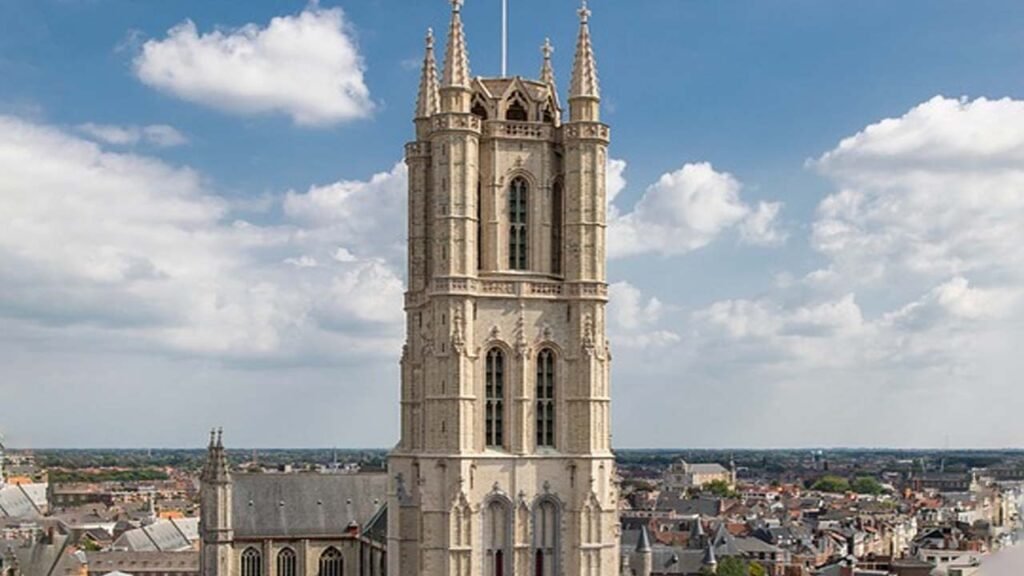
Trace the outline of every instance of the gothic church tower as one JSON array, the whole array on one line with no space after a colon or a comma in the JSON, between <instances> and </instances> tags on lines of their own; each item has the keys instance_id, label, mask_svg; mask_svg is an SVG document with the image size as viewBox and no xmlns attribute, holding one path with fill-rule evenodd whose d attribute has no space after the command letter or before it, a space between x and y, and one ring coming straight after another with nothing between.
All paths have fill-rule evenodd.
<instances>
[{"instance_id":1,"label":"gothic church tower","mask_svg":"<svg viewBox=\"0 0 1024 576\"><path fill-rule=\"evenodd\" d=\"M428 35L415 119L416 139L405 147L409 176L407 339L402 358L401 440L389 457L389 574L400 576L608 576L619 573L618 494L610 437L609 349L605 336L607 285L605 280L606 158L610 129L600 122L600 97L586 5L582 10L566 119L562 115L547 43L539 79L471 77L459 0L454 0L442 74L438 79L432 35Z\"/></svg>"}]
</instances>

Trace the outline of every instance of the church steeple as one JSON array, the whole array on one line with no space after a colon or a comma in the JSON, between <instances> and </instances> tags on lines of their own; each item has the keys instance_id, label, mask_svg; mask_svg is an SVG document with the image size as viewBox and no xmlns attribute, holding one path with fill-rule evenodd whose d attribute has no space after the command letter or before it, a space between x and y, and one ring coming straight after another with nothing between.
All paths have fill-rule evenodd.
<instances>
[{"instance_id":1,"label":"church steeple","mask_svg":"<svg viewBox=\"0 0 1024 576\"><path fill-rule=\"evenodd\" d=\"M465 0L451 0L452 6L452 12L445 61L443 80L443 87L453 87L470 88L470 75L468 53L461 16L461 6Z\"/></svg>"},{"instance_id":2,"label":"church steeple","mask_svg":"<svg viewBox=\"0 0 1024 576\"><path fill-rule=\"evenodd\" d=\"M580 27L573 67L570 94L571 121L599 121L599 105L600 95L596 61L591 40L589 25L590 11L585 0L579 12L580 20Z\"/></svg>"},{"instance_id":3,"label":"church steeple","mask_svg":"<svg viewBox=\"0 0 1024 576\"><path fill-rule=\"evenodd\" d=\"M439 98L437 70L434 47L435 42L432 28L427 30L426 47L416 107L416 119L428 118L439 111Z\"/></svg>"}]
</instances>

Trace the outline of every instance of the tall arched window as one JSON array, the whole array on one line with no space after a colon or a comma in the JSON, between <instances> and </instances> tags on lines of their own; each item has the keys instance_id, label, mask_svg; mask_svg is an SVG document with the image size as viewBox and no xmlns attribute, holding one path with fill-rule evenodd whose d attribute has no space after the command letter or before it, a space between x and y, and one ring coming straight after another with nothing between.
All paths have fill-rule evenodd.
<instances>
[{"instance_id":1,"label":"tall arched window","mask_svg":"<svg viewBox=\"0 0 1024 576\"><path fill-rule=\"evenodd\" d=\"M241 555L241 576L262 576L262 554L257 548L249 547L244 550Z\"/></svg>"},{"instance_id":2,"label":"tall arched window","mask_svg":"<svg viewBox=\"0 0 1024 576\"><path fill-rule=\"evenodd\" d=\"M318 576L344 576L343 558L340 552L335 547L330 547L322 553L319 560L319 569Z\"/></svg>"},{"instance_id":3,"label":"tall arched window","mask_svg":"<svg viewBox=\"0 0 1024 576\"><path fill-rule=\"evenodd\" d=\"M290 548L284 548L278 553L277 560L277 576L297 576L297 560L296 553Z\"/></svg>"},{"instance_id":4,"label":"tall arched window","mask_svg":"<svg viewBox=\"0 0 1024 576\"><path fill-rule=\"evenodd\" d=\"M551 272L554 274L561 274L562 270L562 245L563 223L563 192L561 182L556 182L552 188L551 249Z\"/></svg>"},{"instance_id":5,"label":"tall arched window","mask_svg":"<svg viewBox=\"0 0 1024 576\"><path fill-rule=\"evenodd\" d=\"M509 193L509 268L513 270L526 270L528 250L527 237L528 203L529 186L525 179L518 177L512 180Z\"/></svg>"},{"instance_id":6,"label":"tall arched window","mask_svg":"<svg viewBox=\"0 0 1024 576\"><path fill-rule=\"evenodd\" d=\"M512 573L509 569L511 562L511 532L510 528L511 516L511 509L507 502L495 498L487 505L484 526L485 558L485 576L501 576Z\"/></svg>"},{"instance_id":7,"label":"tall arched window","mask_svg":"<svg viewBox=\"0 0 1024 576\"><path fill-rule=\"evenodd\" d=\"M534 508L534 576L553 576L557 573L558 559L558 547L560 522L558 505L550 499L544 499Z\"/></svg>"},{"instance_id":8,"label":"tall arched window","mask_svg":"<svg viewBox=\"0 0 1024 576\"><path fill-rule=\"evenodd\" d=\"M538 353L536 369L536 442L538 447L555 447L555 354L551 349L545 348Z\"/></svg>"},{"instance_id":9,"label":"tall arched window","mask_svg":"<svg viewBox=\"0 0 1024 576\"><path fill-rule=\"evenodd\" d=\"M505 369L504 354L500 348L493 348L488 351L486 358L485 373L485 438L487 447L502 448L504 444L503 432L504 388Z\"/></svg>"}]
</instances>

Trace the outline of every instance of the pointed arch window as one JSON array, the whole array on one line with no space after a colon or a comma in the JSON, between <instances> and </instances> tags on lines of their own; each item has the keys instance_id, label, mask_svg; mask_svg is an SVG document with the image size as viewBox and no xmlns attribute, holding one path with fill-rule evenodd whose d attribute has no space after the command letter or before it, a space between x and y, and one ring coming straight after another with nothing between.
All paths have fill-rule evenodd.
<instances>
[{"instance_id":1,"label":"pointed arch window","mask_svg":"<svg viewBox=\"0 0 1024 576\"><path fill-rule=\"evenodd\" d=\"M528 247L527 238L528 207L529 184L523 177L517 177L512 180L509 192L509 269L514 270L527 270Z\"/></svg>"},{"instance_id":2,"label":"pointed arch window","mask_svg":"<svg viewBox=\"0 0 1024 576\"><path fill-rule=\"evenodd\" d=\"M563 190L561 182L556 182L552 188L552 196L551 241L551 270L553 274L562 274L562 250L563 228Z\"/></svg>"},{"instance_id":3,"label":"pointed arch window","mask_svg":"<svg viewBox=\"0 0 1024 576\"><path fill-rule=\"evenodd\" d=\"M538 447L555 447L555 354L551 349L545 348L538 353L536 367L536 442Z\"/></svg>"},{"instance_id":4,"label":"pointed arch window","mask_svg":"<svg viewBox=\"0 0 1024 576\"><path fill-rule=\"evenodd\" d=\"M485 437L486 445L491 448L502 448L504 444L504 407L505 361L504 352L498 348L493 348L487 352L485 367Z\"/></svg>"},{"instance_id":5,"label":"pointed arch window","mask_svg":"<svg viewBox=\"0 0 1024 576\"><path fill-rule=\"evenodd\" d=\"M252 547L248 547L241 553L241 576L262 576L262 553L257 549Z\"/></svg>"},{"instance_id":6,"label":"pointed arch window","mask_svg":"<svg viewBox=\"0 0 1024 576\"><path fill-rule=\"evenodd\" d=\"M509 98L509 103L506 109L506 120L511 121L527 121L529 118L525 100L522 95L517 92Z\"/></svg>"},{"instance_id":7,"label":"pointed arch window","mask_svg":"<svg viewBox=\"0 0 1024 576\"><path fill-rule=\"evenodd\" d=\"M337 549L332 546L322 553L319 560L319 567L318 576L344 576L344 566L342 554Z\"/></svg>"},{"instance_id":8,"label":"pointed arch window","mask_svg":"<svg viewBox=\"0 0 1024 576\"><path fill-rule=\"evenodd\" d=\"M483 102L478 99L475 99L472 106L471 111L472 113L480 118L485 121L488 119L488 114L487 109Z\"/></svg>"},{"instance_id":9,"label":"pointed arch window","mask_svg":"<svg viewBox=\"0 0 1024 576\"><path fill-rule=\"evenodd\" d=\"M493 499L486 507L484 531L485 553L485 576L503 576L513 573L510 569L511 563L511 509L508 503L499 499Z\"/></svg>"},{"instance_id":10,"label":"pointed arch window","mask_svg":"<svg viewBox=\"0 0 1024 576\"><path fill-rule=\"evenodd\" d=\"M546 497L538 503L534 510L533 520L534 528L534 576L554 576L557 572L557 567L559 562L558 553L558 547L560 528L559 508L557 503Z\"/></svg>"},{"instance_id":11,"label":"pointed arch window","mask_svg":"<svg viewBox=\"0 0 1024 576\"><path fill-rule=\"evenodd\" d=\"M276 565L277 571L277 576L297 576L297 559L296 554L292 548L284 548L278 553Z\"/></svg>"}]
</instances>

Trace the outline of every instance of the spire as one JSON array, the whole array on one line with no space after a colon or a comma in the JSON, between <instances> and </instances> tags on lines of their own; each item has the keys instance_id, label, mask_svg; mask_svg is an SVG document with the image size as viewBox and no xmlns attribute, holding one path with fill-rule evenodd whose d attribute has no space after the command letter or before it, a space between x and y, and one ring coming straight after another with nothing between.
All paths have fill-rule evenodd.
<instances>
[{"instance_id":1,"label":"spire","mask_svg":"<svg viewBox=\"0 0 1024 576\"><path fill-rule=\"evenodd\" d=\"M461 6L465 0L450 0L452 5L452 14L447 45L443 79L443 87L455 86L469 89L470 84L470 75L468 55L461 16Z\"/></svg>"},{"instance_id":2,"label":"spire","mask_svg":"<svg viewBox=\"0 0 1024 576\"><path fill-rule=\"evenodd\" d=\"M579 14L581 24L577 44L571 83L570 99L577 98L585 98L600 99L598 81L596 63L590 36L589 23L591 12L588 7L586 0L583 1Z\"/></svg>"},{"instance_id":3,"label":"spire","mask_svg":"<svg viewBox=\"0 0 1024 576\"><path fill-rule=\"evenodd\" d=\"M717 566L717 561L713 545L709 544L706 549L702 561L702 565L709 567L713 567Z\"/></svg>"},{"instance_id":4,"label":"spire","mask_svg":"<svg viewBox=\"0 0 1024 576\"><path fill-rule=\"evenodd\" d=\"M435 42L432 28L427 30L426 47L416 109L416 118L428 118L439 111L440 98L438 92L438 80L434 47Z\"/></svg>"},{"instance_id":5,"label":"spire","mask_svg":"<svg viewBox=\"0 0 1024 576\"><path fill-rule=\"evenodd\" d=\"M222 429L213 429L211 434L207 457L202 474L202 481L209 483L225 483L229 481L228 472L228 461L223 445L222 437L223 433Z\"/></svg>"},{"instance_id":6,"label":"spire","mask_svg":"<svg viewBox=\"0 0 1024 576\"><path fill-rule=\"evenodd\" d=\"M543 57L543 62L540 74L540 80L552 88L552 91L556 91L555 84L555 77L552 62L552 57L554 49L551 43L550 38L546 38L541 50Z\"/></svg>"},{"instance_id":7,"label":"spire","mask_svg":"<svg viewBox=\"0 0 1024 576\"><path fill-rule=\"evenodd\" d=\"M641 525L636 547L635 551L639 553L650 553L652 550L648 532L646 525Z\"/></svg>"},{"instance_id":8,"label":"spire","mask_svg":"<svg viewBox=\"0 0 1024 576\"><path fill-rule=\"evenodd\" d=\"M692 542L691 546L697 547L701 545L705 537L705 533L703 527L700 517L698 515L691 527L690 537Z\"/></svg>"}]
</instances>

